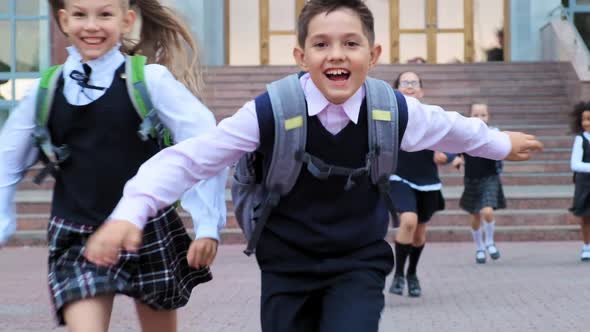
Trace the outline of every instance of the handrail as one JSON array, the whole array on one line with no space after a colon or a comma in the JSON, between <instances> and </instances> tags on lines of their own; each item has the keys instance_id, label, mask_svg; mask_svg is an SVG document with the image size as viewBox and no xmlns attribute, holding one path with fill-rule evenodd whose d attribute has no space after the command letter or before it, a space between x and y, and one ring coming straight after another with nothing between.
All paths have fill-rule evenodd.
<instances>
[{"instance_id":1,"label":"handrail","mask_svg":"<svg viewBox=\"0 0 590 332\"><path fill-rule=\"evenodd\" d=\"M564 6L560 4L550 11L549 10L548 17L550 19L552 19L556 17L555 13L559 13L559 17L563 19L565 19L569 18L569 12L567 8L563 7Z\"/></svg>"},{"instance_id":2,"label":"handrail","mask_svg":"<svg viewBox=\"0 0 590 332\"><path fill-rule=\"evenodd\" d=\"M571 62L580 80L586 81L590 81L590 52L584 41L580 35L577 29L567 18L567 16L560 16L559 18L554 17L545 25L540 29L542 44L542 58L546 61L564 61ZM559 7L557 7L550 13L554 14Z\"/></svg>"}]
</instances>

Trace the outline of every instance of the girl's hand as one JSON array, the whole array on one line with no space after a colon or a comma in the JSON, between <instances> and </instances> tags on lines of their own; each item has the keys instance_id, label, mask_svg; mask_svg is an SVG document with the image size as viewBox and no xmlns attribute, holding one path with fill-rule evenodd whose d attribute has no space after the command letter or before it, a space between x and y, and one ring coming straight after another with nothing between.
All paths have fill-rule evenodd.
<instances>
[{"instance_id":1,"label":"girl's hand","mask_svg":"<svg viewBox=\"0 0 590 332\"><path fill-rule=\"evenodd\" d=\"M537 140L535 136L526 134L521 132L516 132L504 131L509 136L512 146L512 148L505 160L518 161L522 161L530 159L530 153L534 151L543 151L543 144Z\"/></svg>"},{"instance_id":2,"label":"girl's hand","mask_svg":"<svg viewBox=\"0 0 590 332\"><path fill-rule=\"evenodd\" d=\"M463 157L459 156L458 156L452 161L452 165L455 169L460 170L463 165L464 165L464 161Z\"/></svg>"},{"instance_id":3,"label":"girl's hand","mask_svg":"<svg viewBox=\"0 0 590 332\"><path fill-rule=\"evenodd\" d=\"M435 152L434 155L434 161L436 164L443 165L447 163L448 161L447 155L445 153L439 152Z\"/></svg>"},{"instance_id":4,"label":"girl's hand","mask_svg":"<svg viewBox=\"0 0 590 332\"><path fill-rule=\"evenodd\" d=\"M99 266L107 266L114 265L118 262L120 249L123 249L132 252L137 252L142 242L142 230L132 223L124 220L114 220L107 222L103 225L93 234L88 239L84 252L84 257L91 262Z\"/></svg>"},{"instance_id":5,"label":"girl's hand","mask_svg":"<svg viewBox=\"0 0 590 332\"><path fill-rule=\"evenodd\" d=\"M218 244L217 240L210 238L201 238L193 241L190 246L187 253L187 260L189 265L195 268L201 268L211 266L216 256Z\"/></svg>"}]
</instances>

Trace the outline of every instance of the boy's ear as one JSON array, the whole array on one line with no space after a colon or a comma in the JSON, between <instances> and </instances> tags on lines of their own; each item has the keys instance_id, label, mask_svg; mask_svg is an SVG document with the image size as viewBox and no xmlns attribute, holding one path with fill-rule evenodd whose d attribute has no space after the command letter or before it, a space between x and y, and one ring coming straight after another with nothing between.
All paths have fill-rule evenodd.
<instances>
[{"instance_id":1,"label":"boy's ear","mask_svg":"<svg viewBox=\"0 0 590 332\"><path fill-rule=\"evenodd\" d=\"M65 9L61 9L57 12L58 16L58 24L60 28L65 35L67 35L68 29L68 24L67 26L68 20L68 18L67 13Z\"/></svg>"},{"instance_id":2,"label":"boy's ear","mask_svg":"<svg viewBox=\"0 0 590 332\"><path fill-rule=\"evenodd\" d=\"M306 72L309 71L307 65L305 61L305 53L303 49L298 46L296 46L293 50L293 55L295 60L297 64L300 68L301 70Z\"/></svg>"},{"instance_id":3,"label":"boy's ear","mask_svg":"<svg viewBox=\"0 0 590 332\"><path fill-rule=\"evenodd\" d=\"M382 52L382 48L380 44L375 44L373 45L375 46L371 47L370 54L371 58L370 59L370 68L373 68L377 63L379 59Z\"/></svg>"},{"instance_id":4,"label":"boy's ear","mask_svg":"<svg viewBox=\"0 0 590 332\"><path fill-rule=\"evenodd\" d=\"M136 12L133 10L127 10L124 17L124 24L125 24L123 33L128 34L126 33L130 33L133 29L137 16Z\"/></svg>"}]
</instances>

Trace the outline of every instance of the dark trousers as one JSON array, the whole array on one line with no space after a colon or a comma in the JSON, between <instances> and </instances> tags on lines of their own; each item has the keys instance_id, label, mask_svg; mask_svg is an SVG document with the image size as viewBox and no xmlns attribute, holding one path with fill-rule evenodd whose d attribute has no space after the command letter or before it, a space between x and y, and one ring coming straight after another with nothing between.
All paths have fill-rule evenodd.
<instances>
[{"instance_id":1,"label":"dark trousers","mask_svg":"<svg viewBox=\"0 0 590 332\"><path fill-rule=\"evenodd\" d=\"M262 272L261 277L262 293L261 298L261 317L262 331L269 332L377 332L381 313L384 306L384 298L383 291L386 275L381 271L374 269L359 269L330 276L309 274L290 274L284 273Z\"/></svg>"}]
</instances>

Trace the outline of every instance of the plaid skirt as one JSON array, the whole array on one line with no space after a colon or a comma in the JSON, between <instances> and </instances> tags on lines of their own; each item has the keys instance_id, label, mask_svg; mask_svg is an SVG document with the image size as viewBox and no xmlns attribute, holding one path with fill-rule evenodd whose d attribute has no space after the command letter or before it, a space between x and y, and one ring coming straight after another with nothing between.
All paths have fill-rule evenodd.
<instances>
[{"instance_id":1,"label":"plaid skirt","mask_svg":"<svg viewBox=\"0 0 590 332\"><path fill-rule=\"evenodd\" d=\"M506 208L506 202L499 175L493 175L482 178L464 178L464 190L459 203L461 208L471 214L479 213L482 208L487 207L491 207L494 209L502 209Z\"/></svg>"},{"instance_id":2,"label":"plaid skirt","mask_svg":"<svg viewBox=\"0 0 590 332\"><path fill-rule=\"evenodd\" d=\"M58 325L64 325L63 308L68 303L104 294L125 294L143 303L156 310L171 310L184 306L188 301L193 288L200 283L213 279L208 268L196 269L189 266L186 257L191 240L174 208L172 207L162 211L145 225L143 236L143 244L138 253L121 252L118 263L110 267L99 267L86 260L83 255L84 247L89 236L95 231L96 227L78 224L56 217L52 218L48 227L48 242L49 246L48 273L49 289Z\"/></svg>"}]
</instances>

